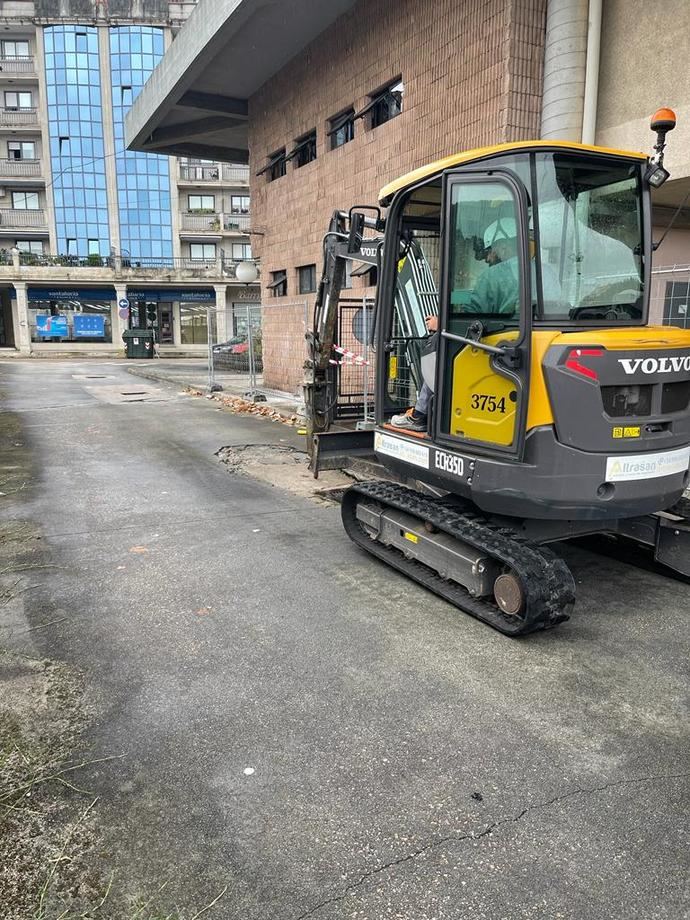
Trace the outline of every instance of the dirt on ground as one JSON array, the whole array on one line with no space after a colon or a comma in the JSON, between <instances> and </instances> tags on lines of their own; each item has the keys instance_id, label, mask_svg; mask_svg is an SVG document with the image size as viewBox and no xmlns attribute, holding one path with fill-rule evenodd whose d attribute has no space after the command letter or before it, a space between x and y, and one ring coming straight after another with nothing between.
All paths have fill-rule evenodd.
<instances>
[{"instance_id":1,"label":"dirt on ground","mask_svg":"<svg viewBox=\"0 0 690 920\"><path fill-rule=\"evenodd\" d=\"M317 481L308 467L308 457L306 453L288 445L247 444L247 445L223 447L217 453L218 458L229 467L230 472L249 476L298 495L313 498L317 500L337 500L344 489L351 485L354 480L352 476L340 470L321 471Z\"/></svg>"}]
</instances>

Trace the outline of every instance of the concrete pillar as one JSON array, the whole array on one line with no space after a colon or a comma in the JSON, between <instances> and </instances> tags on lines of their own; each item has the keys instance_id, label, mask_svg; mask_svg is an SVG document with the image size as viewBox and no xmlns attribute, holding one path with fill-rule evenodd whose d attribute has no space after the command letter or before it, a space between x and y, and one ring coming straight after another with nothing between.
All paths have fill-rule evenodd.
<instances>
[{"instance_id":1,"label":"concrete pillar","mask_svg":"<svg viewBox=\"0 0 690 920\"><path fill-rule=\"evenodd\" d=\"M36 72L38 77L39 88L37 108L41 138L41 159L42 173L45 180L45 194L46 198L45 207L48 217L49 253L58 254L57 232L54 205L52 167L50 145L50 139L44 59L44 35L42 26L37 26L35 32Z\"/></svg>"},{"instance_id":2,"label":"concrete pillar","mask_svg":"<svg viewBox=\"0 0 690 920\"><path fill-rule=\"evenodd\" d=\"M226 300L227 285L214 285L216 297L216 304L215 308L216 316L216 336L215 341L219 343L226 341L229 337L227 330L227 323Z\"/></svg>"},{"instance_id":3,"label":"concrete pillar","mask_svg":"<svg viewBox=\"0 0 690 920\"><path fill-rule=\"evenodd\" d=\"M12 303L12 315L15 334L15 345L21 353L29 355L32 350L30 336L30 330L28 309L27 286L25 282L16 282L14 285L16 296Z\"/></svg>"},{"instance_id":4,"label":"concrete pillar","mask_svg":"<svg viewBox=\"0 0 690 920\"><path fill-rule=\"evenodd\" d=\"M110 65L109 27L99 23L98 32L102 112L104 151L104 164L106 179L106 186L110 243L111 249L116 253L121 254L121 245L119 221L119 213L113 120L112 93Z\"/></svg>"},{"instance_id":5,"label":"concrete pillar","mask_svg":"<svg viewBox=\"0 0 690 920\"><path fill-rule=\"evenodd\" d=\"M128 319L122 319L119 315L119 301L123 299L127 299L127 294L126 285L123 284L119 285L115 284L116 306L114 313L112 326L113 332L113 345L119 347L124 348L122 337L123 332L128 328Z\"/></svg>"},{"instance_id":6,"label":"concrete pillar","mask_svg":"<svg viewBox=\"0 0 690 920\"><path fill-rule=\"evenodd\" d=\"M181 326L180 305L179 301L174 301L172 307L173 329L173 344L177 346L181 345Z\"/></svg>"}]
</instances>

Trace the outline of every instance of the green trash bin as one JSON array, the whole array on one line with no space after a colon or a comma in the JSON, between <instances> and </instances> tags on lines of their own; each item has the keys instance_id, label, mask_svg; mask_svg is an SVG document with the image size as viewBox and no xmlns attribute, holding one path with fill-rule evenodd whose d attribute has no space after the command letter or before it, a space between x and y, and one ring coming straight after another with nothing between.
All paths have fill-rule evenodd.
<instances>
[{"instance_id":1,"label":"green trash bin","mask_svg":"<svg viewBox=\"0 0 690 920\"><path fill-rule=\"evenodd\" d=\"M127 358L136 359L147 359L155 357L153 348L154 340L154 334L152 330L137 328L124 330L122 337L125 344L125 352Z\"/></svg>"}]
</instances>

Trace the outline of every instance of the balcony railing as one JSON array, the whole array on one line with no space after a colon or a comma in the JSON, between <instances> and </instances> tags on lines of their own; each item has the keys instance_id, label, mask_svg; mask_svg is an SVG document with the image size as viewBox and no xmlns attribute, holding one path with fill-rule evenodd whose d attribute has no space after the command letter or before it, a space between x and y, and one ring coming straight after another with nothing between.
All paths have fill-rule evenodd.
<instances>
[{"instance_id":1,"label":"balcony railing","mask_svg":"<svg viewBox=\"0 0 690 920\"><path fill-rule=\"evenodd\" d=\"M187 181L207 182L219 180L221 172L219 165L190 165L180 164L180 179Z\"/></svg>"},{"instance_id":2,"label":"balcony railing","mask_svg":"<svg viewBox=\"0 0 690 920\"><path fill-rule=\"evenodd\" d=\"M244 185L249 183L249 167L241 165L233 165L223 164L223 180L227 182L236 182Z\"/></svg>"},{"instance_id":3,"label":"balcony railing","mask_svg":"<svg viewBox=\"0 0 690 920\"><path fill-rule=\"evenodd\" d=\"M217 213L201 214L188 212L181 215L181 228L183 231L206 232L211 232L220 233L220 229L222 224L221 214Z\"/></svg>"},{"instance_id":4,"label":"balcony railing","mask_svg":"<svg viewBox=\"0 0 690 920\"><path fill-rule=\"evenodd\" d=\"M246 233L251 225L251 219L249 214L226 214L224 217L224 230L234 232Z\"/></svg>"},{"instance_id":5,"label":"balcony railing","mask_svg":"<svg viewBox=\"0 0 690 920\"><path fill-rule=\"evenodd\" d=\"M0 228L46 227L47 223L45 212L40 209L16 209L4 208L0 210Z\"/></svg>"},{"instance_id":6,"label":"balcony railing","mask_svg":"<svg viewBox=\"0 0 690 920\"><path fill-rule=\"evenodd\" d=\"M242 260L228 258L224 252L219 251L216 259L198 259L187 257L139 257L127 255L115 256L79 256L62 254L34 253L21 251L15 254L21 266L44 268L88 269L99 268L111 269L117 274L136 275L163 280L162 276L166 273L187 276L213 278L220 280L234 280L235 270ZM13 265L13 254L11 250L0 248L0 266Z\"/></svg>"},{"instance_id":7,"label":"balcony railing","mask_svg":"<svg viewBox=\"0 0 690 920\"><path fill-rule=\"evenodd\" d=\"M21 159L11 158L9 159L0 159L0 177L20 177L41 176L41 164L39 160Z\"/></svg>"},{"instance_id":8,"label":"balcony railing","mask_svg":"<svg viewBox=\"0 0 690 920\"><path fill-rule=\"evenodd\" d=\"M33 56L12 56L8 57L0 55L0 72L16 74L19 73L35 73L35 68Z\"/></svg>"},{"instance_id":9,"label":"balcony railing","mask_svg":"<svg viewBox=\"0 0 690 920\"><path fill-rule=\"evenodd\" d=\"M38 117L36 108L16 109L8 109L4 108L0 110L0 126L18 126L38 124Z\"/></svg>"}]
</instances>

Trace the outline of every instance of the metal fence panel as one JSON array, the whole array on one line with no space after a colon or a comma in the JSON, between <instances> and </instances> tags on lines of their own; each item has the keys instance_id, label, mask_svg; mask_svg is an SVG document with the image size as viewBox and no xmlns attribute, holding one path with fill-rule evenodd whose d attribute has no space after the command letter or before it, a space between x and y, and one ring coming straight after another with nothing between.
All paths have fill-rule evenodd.
<instances>
[{"instance_id":1,"label":"metal fence panel","mask_svg":"<svg viewBox=\"0 0 690 920\"><path fill-rule=\"evenodd\" d=\"M690 329L690 265L661 266L653 270L650 305L650 322L676 326L686 329Z\"/></svg>"}]
</instances>

